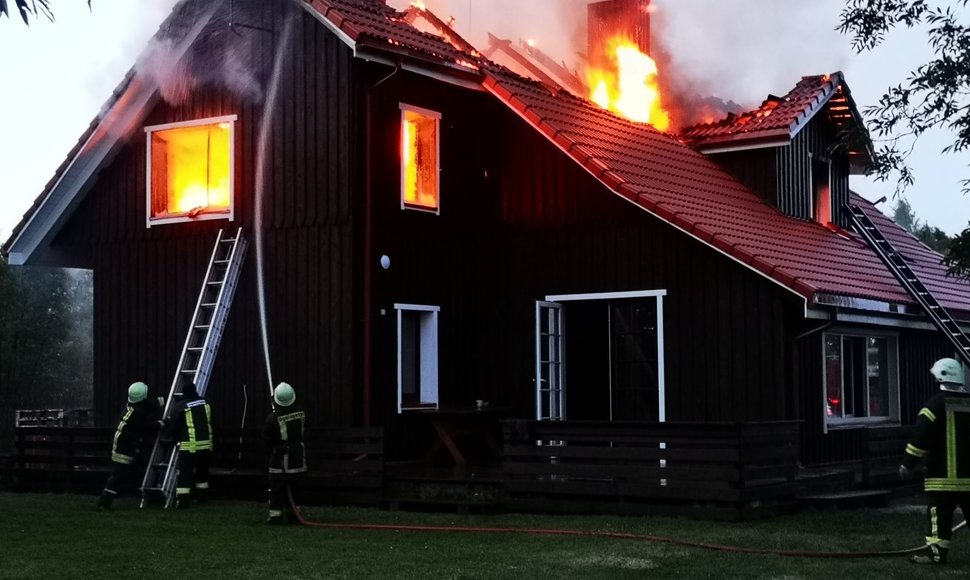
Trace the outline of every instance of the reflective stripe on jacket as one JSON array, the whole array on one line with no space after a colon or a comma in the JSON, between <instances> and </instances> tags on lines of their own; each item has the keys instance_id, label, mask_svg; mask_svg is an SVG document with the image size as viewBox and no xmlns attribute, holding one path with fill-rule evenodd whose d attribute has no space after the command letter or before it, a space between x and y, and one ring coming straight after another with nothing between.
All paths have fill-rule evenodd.
<instances>
[{"instance_id":1,"label":"reflective stripe on jacket","mask_svg":"<svg viewBox=\"0 0 970 580\"><path fill-rule=\"evenodd\" d=\"M179 442L181 451L192 453L203 451L210 451L214 448L211 425L211 407L203 398L187 402L182 410L179 425Z\"/></svg>"},{"instance_id":2,"label":"reflective stripe on jacket","mask_svg":"<svg viewBox=\"0 0 970 580\"><path fill-rule=\"evenodd\" d=\"M925 492L970 492L970 395L945 391L932 397L918 414L915 432L905 451L904 465L911 468L923 460L926 466Z\"/></svg>"},{"instance_id":3,"label":"reflective stripe on jacket","mask_svg":"<svg viewBox=\"0 0 970 580\"><path fill-rule=\"evenodd\" d=\"M264 428L264 440L270 450L269 469L270 474L295 474L307 472L306 452L304 442L304 437L306 417L304 412L292 410L285 414L286 408L268 415Z\"/></svg>"}]
</instances>

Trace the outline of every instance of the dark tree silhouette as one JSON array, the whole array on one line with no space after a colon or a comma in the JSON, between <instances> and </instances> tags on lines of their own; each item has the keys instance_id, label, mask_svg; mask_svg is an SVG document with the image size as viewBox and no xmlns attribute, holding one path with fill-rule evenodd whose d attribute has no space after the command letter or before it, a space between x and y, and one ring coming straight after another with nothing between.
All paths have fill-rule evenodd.
<instances>
[{"instance_id":1,"label":"dark tree silhouette","mask_svg":"<svg viewBox=\"0 0 970 580\"><path fill-rule=\"evenodd\" d=\"M906 161L920 138L928 129L942 128L954 131L955 137L942 153L956 153L970 150L970 27L966 23L967 0L847 0L837 29L851 37L856 52L876 49L895 28L902 26L911 27L926 26L926 42L933 50L933 58L910 73L903 83L889 87L877 104L867 108L865 113L877 136L882 139L874 160L874 172L881 181L896 177L898 194L914 183L915 178ZM952 242L946 260L952 274L970 277L970 223ZM970 177L962 182L964 194L970 190Z\"/></svg>"}]
</instances>

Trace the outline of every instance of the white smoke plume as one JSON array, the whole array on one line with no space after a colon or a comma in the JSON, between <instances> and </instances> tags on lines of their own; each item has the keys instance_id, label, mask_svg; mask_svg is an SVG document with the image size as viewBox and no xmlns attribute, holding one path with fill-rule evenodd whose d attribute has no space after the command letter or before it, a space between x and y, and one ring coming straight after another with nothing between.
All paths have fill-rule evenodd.
<instances>
[{"instance_id":1,"label":"white smoke plume","mask_svg":"<svg viewBox=\"0 0 970 580\"><path fill-rule=\"evenodd\" d=\"M847 40L834 30L844 0L653 0L651 22L652 56L662 65L661 74L669 76L666 83L700 98L714 97L739 103L746 108L756 107L769 93L785 94L802 76L834 72L844 66L851 52ZM575 69L583 69L577 54L586 52L587 0L424 0L427 7L446 20L453 15L456 19L455 29L480 49L487 48L487 32L515 41L533 39L544 52ZM389 0L388 4L399 9L407 8L408 0Z\"/></svg>"},{"instance_id":2,"label":"white smoke plume","mask_svg":"<svg viewBox=\"0 0 970 580\"><path fill-rule=\"evenodd\" d=\"M249 101L260 102L264 97L273 55L259 48L265 45L266 35L272 34L271 11L267 10L267 0L219 0L211 3L198 3L199 10L182 10L178 7L166 27L174 32L164 32L152 40L137 63L137 71L157 84L162 97L170 104L181 104L200 88L210 86L224 89ZM216 11L187 54L179 51L180 34L194 26L199 19L201 9ZM279 1L279 5L292 8L292 2Z\"/></svg>"}]
</instances>

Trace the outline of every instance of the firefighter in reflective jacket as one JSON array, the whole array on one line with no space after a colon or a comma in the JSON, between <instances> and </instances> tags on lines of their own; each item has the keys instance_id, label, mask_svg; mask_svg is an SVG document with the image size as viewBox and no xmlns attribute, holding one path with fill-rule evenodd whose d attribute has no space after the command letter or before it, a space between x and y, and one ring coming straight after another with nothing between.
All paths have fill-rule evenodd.
<instances>
[{"instance_id":1,"label":"firefighter in reflective jacket","mask_svg":"<svg viewBox=\"0 0 970 580\"><path fill-rule=\"evenodd\" d=\"M189 500L193 498L202 503L208 500L209 482L209 469L213 447L213 440L211 422L211 407L198 393L194 384L190 383L183 387L180 400L173 408L170 415L172 422L169 427L169 431L174 437L179 446L178 459L178 476L176 491L176 507L182 509L189 507Z\"/></svg>"},{"instance_id":2,"label":"firefighter in reflective jacket","mask_svg":"<svg viewBox=\"0 0 970 580\"><path fill-rule=\"evenodd\" d=\"M160 415L163 399L148 399L148 386L142 382L134 382L128 388L128 403L114 435L111 455L112 471L96 504L99 510L109 509L114 499L123 491L135 490L139 469L143 467L141 459L145 456L146 447L151 444L155 434L161 426Z\"/></svg>"},{"instance_id":3,"label":"firefighter in reflective jacket","mask_svg":"<svg viewBox=\"0 0 970 580\"><path fill-rule=\"evenodd\" d=\"M269 516L267 524L281 524L287 521L298 521L298 515L287 500L287 488L291 491L299 484L299 479L307 470L304 436L306 418L304 412L295 406L296 395L292 386L283 381L273 390L274 409L267 418L263 431L263 437L269 451Z\"/></svg>"},{"instance_id":4,"label":"firefighter in reflective jacket","mask_svg":"<svg viewBox=\"0 0 970 580\"><path fill-rule=\"evenodd\" d=\"M924 555L913 556L912 561L921 564L946 564L952 532L953 514L957 506L967 518L970 505L970 394L966 391L965 372L960 362L950 358L937 360L930 370L940 386L941 392L929 399L918 415L915 431L905 450L905 459L899 470L901 478L908 479L918 463L925 462L925 477L924 488L927 495L927 506L929 529L926 539L928 552Z\"/></svg>"}]
</instances>

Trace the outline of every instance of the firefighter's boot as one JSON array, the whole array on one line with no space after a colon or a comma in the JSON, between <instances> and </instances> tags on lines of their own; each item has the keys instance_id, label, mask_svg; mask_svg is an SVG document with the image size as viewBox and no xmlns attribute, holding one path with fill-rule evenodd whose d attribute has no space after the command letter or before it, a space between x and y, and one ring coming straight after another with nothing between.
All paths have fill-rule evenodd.
<instances>
[{"instance_id":1,"label":"firefighter's boot","mask_svg":"<svg viewBox=\"0 0 970 580\"><path fill-rule=\"evenodd\" d=\"M948 551L950 549L933 544L928 547L928 551L924 554L916 555L911 558L912 563L924 565L947 565Z\"/></svg>"},{"instance_id":2,"label":"firefighter's boot","mask_svg":"<svg viewBox=\"0 0 970 580\"><path fill-rule=\"evenodd\" d=\"M116 494L107 490L104 490L97 500L96 507L97 511L103 511L110 510L111 506Z\"/></svg>"}]
</instances>

